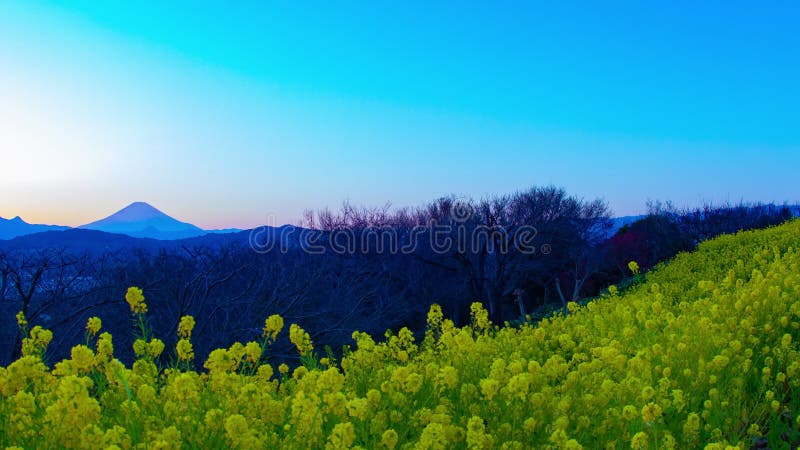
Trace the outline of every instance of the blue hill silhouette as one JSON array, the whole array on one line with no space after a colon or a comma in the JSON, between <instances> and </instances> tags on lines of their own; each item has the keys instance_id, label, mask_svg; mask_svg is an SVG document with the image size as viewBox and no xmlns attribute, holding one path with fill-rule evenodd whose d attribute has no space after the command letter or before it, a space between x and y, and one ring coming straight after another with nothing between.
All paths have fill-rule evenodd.
<instances>
[{"instance_id":1,"label":"blue hill silhouette","mask_svg":"<svg viewBox=\"0 0 800 450\"><path fill-rule=\"evenodd\" d=\"M54 225L30 224L18 216L11 219L5 219L0 217L0 239L11 239L20 236L48 231L57 231L69 229L71 227Z\"/></svg>"}]
</instances>

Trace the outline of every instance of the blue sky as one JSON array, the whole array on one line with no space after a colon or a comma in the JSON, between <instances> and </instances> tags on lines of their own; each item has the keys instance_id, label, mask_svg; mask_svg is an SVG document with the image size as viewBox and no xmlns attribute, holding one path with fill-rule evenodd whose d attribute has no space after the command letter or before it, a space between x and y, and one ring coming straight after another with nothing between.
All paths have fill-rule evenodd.
<instances>
[{"instance_id":1,"label":"blue sky","mask_svg":"<svg viewBox=\"0 0 800 450\"><path fill-rule=\"evenodd\" d=\"M730 200L798 201L797 170L800 165L800 32L800 4L793 2L624 2L590 5L566 2L483 4L412 2L255 2L233 6L220 2L51 2L5 0L0 3L0 217L22 216L30 221L78 225L102 217L133 201L146 201L174 216L206 227L255 226L272 214L278 223L295 222L305 208L337 207L345 198L356 204L415 205L448 193L477 197L554 183L583 198L604 197L618 215L640 213L648 199L670 199L681 205Z\"/></svg>"}]
</instances>

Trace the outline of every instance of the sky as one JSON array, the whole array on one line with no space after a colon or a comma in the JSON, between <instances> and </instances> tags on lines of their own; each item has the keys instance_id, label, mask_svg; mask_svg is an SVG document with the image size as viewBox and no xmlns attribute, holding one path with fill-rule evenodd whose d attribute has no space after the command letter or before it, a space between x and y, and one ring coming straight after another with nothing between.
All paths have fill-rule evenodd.
<instances>
[{"instance_id":1,"label":"sky","mask_svg":"<svg viewBox=\"0 0 800 450\"><path fill-rule=\"evenodd\" d=\"M1 0L0 5L0 217L22 216L28 222L79 225L104 217L134 201L144 201L177 218L205 228L251 227L270 222L295 224L305 209L336 208L345 200L358 205L417 205L447 194L476 197L512 192L532 186L554 184L583 199L604 198L617 216L642 213L648 200L671 200L681 207L727 200L797 202L800 159L800 2L613 2L501 2L173 2Z\"/></svg>"}]
</instances>

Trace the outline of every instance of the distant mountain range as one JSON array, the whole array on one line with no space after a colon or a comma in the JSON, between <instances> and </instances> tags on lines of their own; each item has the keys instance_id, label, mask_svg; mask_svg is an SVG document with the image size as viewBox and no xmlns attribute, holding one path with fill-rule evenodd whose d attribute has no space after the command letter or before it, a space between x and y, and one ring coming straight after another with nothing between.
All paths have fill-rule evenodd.
<instances>
[{"instance_id":1,"label":"distant mountain range","mask_svg":"<svg viewBox=\"0 0 800 450\"><path fill-rule=\"evenodd\" d=\"M48 231L61 231L71 228L69 227L65 226L34 224L30 224L26 222L18 216L11 219L5 219L0 216L0 239L5 240L20 236Z\"/></svg>"},{"instance_id":2,"label":"distant mountain range","mask_svg":"<svg viewBox=\"0 0 800 450\"><path fill-rule=\"evenodd\" d=\"M174 219L149 204L142 202L135 202L105 218L77 227L81 229L101 231L108 233L122 234L136 238L147 238L161 240L170 240L183 239L201 236L211 233L221 234L234 233L242 231L238 229L212 230L204 230L194 225ZM50 225L29 224L19 217L8 220L0 218L0 239L8 240L16 237L49 231L65 231L71 227Z\"/></svg>"}]
</instances>

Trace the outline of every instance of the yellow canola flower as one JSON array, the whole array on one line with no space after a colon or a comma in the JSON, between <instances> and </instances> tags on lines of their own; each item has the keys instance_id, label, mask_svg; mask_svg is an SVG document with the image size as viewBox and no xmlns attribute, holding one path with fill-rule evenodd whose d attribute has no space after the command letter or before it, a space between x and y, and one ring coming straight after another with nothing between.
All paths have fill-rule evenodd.
<instances>
[{"instance_id":1,"label":"yellow canola flower","mask_svg":"<svg viewBox=\"0 0 800 450\"><path fill-rule=\"evenodd\" d=\"M18 325L21 329L27 327L28 323L24 313L21 311L17 313L15 317Z\"/></svg>"},{"instance_id":2,"label":"yellow canola flower","mask_svg":"<svg viewBox=\"0 0 800 450\"><path fill-rule=\"evenodd\" d=\"M28 336L22 339L22 354L25 356L37 356L41 357L44 353L49 344L53 338L53 333L49 330L45 329L38 325L35 326L29 331Z\"/></svg>"},{"instance_id":3,"label":"yellow canola flower","mask_svg":"<svg viewBox=\"0 0 800 450\"><path fill-rule=\"evenodd\" d=\"M87 320L86 329L89 334L93 336L97 335L102 326L102 322L100 318L96 317L92 317Z\"/></svg>"},{"instance_id":4,"label":"yellow canola flower","mask_svg":"<svg viewBox=\"0 0 800 450\"><path fill-rule=\"evenodd\" d=\"M146 354L147 352L147 343L142 339L136 339L133 344L133 349L136 356L142 356Z\"/></svg>"},{"instance_id":5,"label":"yellow canola flower","mask_svg":"<svg viewBox=\"0 0 800 450\"><path fill-rule=\"evenodd\" d=\"M79 345L71 348L71 359L75 366L79 371L86 372L90 370L95 365L95 356L93 351L84 345Z\"/></svg>"},{"instance_id":6,"label":"yellow canola flower","mask_svg":"<svg viewBox=\"0 0 800 450\"><path fill-rule=\"evenodd\" d=\"M97 343L97 354L102 355L108 359L112 359L114 350L112 339L112 335L108 332L100 333Z\"/></svg>"},{"instance_id":7,"label":"yellow canola flower","mask_svg":"<svg viewBox=\"0 0 800 450\"><path fill-rule=\"evenodd\" d=\"M469 419L467 426L466 441L469 449L491 449L493 444L491 435L486 434L486 428L483 419L477 416L474 416Z\"/></svg>"},{"instance_id":8,"label":"yellow canola flower","mask_svg":"<svg viewBox=\"0 0 800 450\"><path fill-rule=\"evenodd\" d=\"M381 436L381 440L380 442L383 447L389 450L393 450L396 446L399 438L397 432L393 429L385 430Z\"/></svg>"},{"instance_id":9,"label":"yellow canola flower","mask_svg":"<svg viewBox=\"0 0 800 450\"><path fill-rule=\"evenodd\" d=\"M151 356L155 358L159 357L165 348L165 344L160 339L154 338L148 343L147 347L147 351Z\"/></svg>"},{"instance_id":10,"label":"yellow canola flower","mask_svg":"<svg viewBox=\"0 0 800 450\"><path fill-rule=\"evenodd\" d=\"M179 360L187 362L194 360L194 350L192 345L190 341L186 338L182 338L177 342L176 347L176 352Z\"/></svg>"},{"instance_id":11,"label":"yellow canola flower","mask_svg":"<svg viewBox=\"0 0 800 450\"><path fill-rule=\"evenodd\" d=\"M33 327L30 331L30 336L33 341L38 347L43 348L47 347L52 340L53 336L53 332L38 325Z\"/></svg>"},{"instance_id":12,"label":"yellow canola flower","mask_svg":"<svg viewBox=\"0 0 800 450\"><path fill-rule=\"evenodd\" d=\"M475 328L477 332L482 332L486 330L491 327L491 323L489 319L488 312L485 308L484 310L482 303L478 302L473 302L470 307L470 312L472 323Z\"/></svg>"},{"instance_id":13,"label":"yellow canola flower","mask_svg":"<svg viewBox=\"0 0 800 450\"><path fill-rule=\"evenodd\" d=\"M313 345L310 338L309 334L299 326L296 324L290 324L290 340L296 347L301 356L308 354L309 352L313 350Z\"/></svg>"},{"instance_id":14,"label":"yellow canola flower","mask_svg":"<svg viewBox=\"0 0 800 450\"><path fill-rule=\"evenodd\" d=\"M178 336L183 339L190 339L193 330L195 326L195 320L191 315L186 315L181 317L178 327Z\"/></svg>"},{"instance_id":15,"label":"yellow canola flower","mask_svg":"<svg viewBox=\"0 0 800 450\"><path fill-rule=\"evenodd\" d=\"M656 403L651 402L644 406L641 411L642 417L645 422L650 423L655 421L662 416L662 409L660 405Z\"/></svg>"},{"instance_id":16,"label":"yellow canola flower","mask_svg":"<svg viewBox=\"0 0 800 450\"><path fill-rule=\"evenodd\" d=\"M284 324L284 319L279 315L275 314L270 316L265 320L265 324L263 329L263 333L265 337L269 337L272 341L276 340L277 336L283 328Z\"/></svg>"},{"instance_id":17,"label":"yellow canola flower","mask_svg":"<svg viewBox=\"0 0 800 450\"><path fill-rule=\"evenodd\" d=\"M256 342L248 342L245 346L245 358L248 362L253 363L258 362L261 358L262 353L262 349L260 345Z\"/></svg>"},{"instance_id":18,"label":"yellow canola flower","mask_svg":"<svg viewBox=\"0 0 800 450\"><path fill-rule=\"evenodd\" d=\"M131 310L134 314L143 314L147 312L147 307L143 293L141 289L137 287L130 287L127 291L125 297L126 301L129 305Z\"/></svg>"},{"instance_id":19,"label":"yellow canola flower","mask_svg":"<svg viewBox=\"0 0 800 450\"><path fill-rule=\"evenodd\" d=\"M355 431L352 423L348 422L343 422L335 425L332 432L329 437L326 446L325 445L326 450L350 449L356 438Z\"/></svg>"},{"instance_id":20,"label":"yellow canola flower","mask_svg":"<svg viewBox=\"0 0 800 450\"><path fill-rule=\"evenodd\" d=\"M643 431L639 431L641 432L636 433L631 440L631 448L636 450L641 449L649 449L649 438L647 433Z\"/></svg>"},{"instance_id":21,"label":"yellow canola flower","mask_svg":"<svg viewBox=\"0 0 800 450\"><path fill-rule=\"evenodd\" d=\"M440 305L436 304L432 304L430 308L427 317L427 322L430 328L435 329L441 327L443 320L443 313Z\"/></svg>"}]
</instances>

